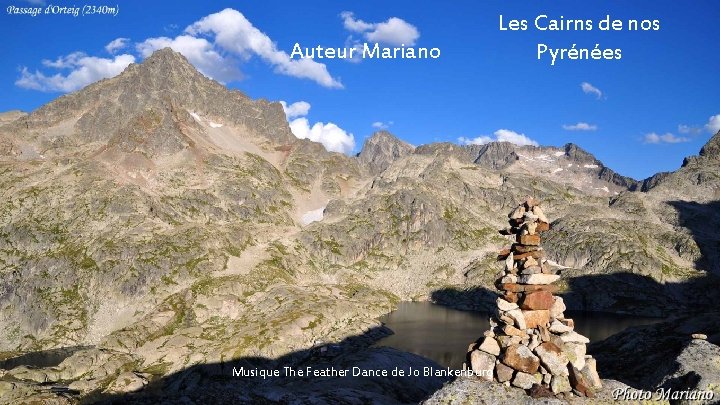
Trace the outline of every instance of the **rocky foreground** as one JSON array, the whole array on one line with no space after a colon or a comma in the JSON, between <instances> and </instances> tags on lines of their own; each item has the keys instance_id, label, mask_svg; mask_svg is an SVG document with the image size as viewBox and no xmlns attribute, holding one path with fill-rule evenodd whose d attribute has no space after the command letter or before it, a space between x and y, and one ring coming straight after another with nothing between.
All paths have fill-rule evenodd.
<instances>
[{"instance_id":1,"label":"rocky foreground","mask_svg":"<svg viewBox=\"0 0 720 405\"><path fill-rule=\"evenodd\" d=\"M497 143L473 147L441 143L413 147L386 132L374 134L357 157L328 152L319 144L294 137L279 103L251 99L201 75L180 55L166 48L112 78L59 98L33 112L0 114L0 383L0 402L14 402L39 396L77 402L133 390L152 391L160 382L176 388L174 376L205 370L205 366L259 359L298 362L312 358L313 348L362 337L381 326L376 319L404 300L430 300L457 307L491 309L495 304L496 253L506 241L495 232L507 221L505 214L527 195L537 196L555 219L543 237L548 259L566 268L556 291L568 308L662 316L703 314L718 308L720 163L720 133L676 171L638 181L618 175L578 146L536 147ZM27 360L60 349L67 353L52 363ZM403 388L384 387L383 394L401 401ZM306 221L307 213L323 213L317 222ZM601 378L610 366L597 365ZM362 352L359 346L344 355Z\"/></svg>"},{"instance_id":2,"label":"rocky foreground","mask_svg":"<svg viewBox=\"0 0 720 405\"><path fill-rule=\"evenodd\" d=\"M569 403L574 404L641 403L674 404L717 404L720 400L720 336L720 314L712 313L695 317L687 317L653 325L632 328L590 346L590 350L597 358L599 370L606 379L601 380L602 388L594 390L594 398L571 394L558 399L548 392L525 390L519 387L505 385L474 378L463 378L447 384L423 403L428 404L557 404ZM711 336L693 332L699 330L707 331Z\"/></svg>"},{"instance_id":3,"label":"rocky foreground","mask_svg":"<svg viewBox=\"0 0 720 405\"><path fill-rule=\"evenodd\" d=\"M523 389L485 381L478 381L472 378L461 378L445 386L422 403L426 405L441 405L478 404L485 405L508 404L528 405L571 404L600 404L617 403L613 396L614 390L630 390L633 388L614 380L602 380L602 389L597 391L594 399L583 396L570 396L562 399L549 395L542 397L534 398L528 395ZM657 401L658 404L670 402Z\"/></svg>"}]
</instances>

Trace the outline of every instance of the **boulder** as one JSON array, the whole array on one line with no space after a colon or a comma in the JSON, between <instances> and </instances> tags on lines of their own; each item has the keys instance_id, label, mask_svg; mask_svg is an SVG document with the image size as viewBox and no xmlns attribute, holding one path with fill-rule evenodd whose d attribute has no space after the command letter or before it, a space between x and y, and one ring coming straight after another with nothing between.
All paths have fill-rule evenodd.
<instances>
[{"instance_id":1,"label":"boulder","mask_svg":"<svg viewBox=\"0 0 720 405\"><path fill-rule=\"evenodd\" d=\"M511 303L517 303L519 299L518 293L506 292L503 296L502 298L507 301Z\"/></svg>"},{"instance_id":2,"label":"boulder","mask_svg":"<svg viewBox=\"0 0 720 405\"><path fill-rule=\"evenodd\" d=\"M554 305L554 301L552 293L545 291L539 291L537 292L529 293L525 295L520 306L522 309L533 310L548 310Z\"/></svg>"},{"instance_id":3,"label":"boulder","mask_svg":"<svg viewBox=\"0 0 720 405\"><path fill-rule=\"evenodd\" d=\"M532 235L536 233L537 223L538 222L533 221L531 222L525 222L524 227L527 230L528 234Z\"/></svg>"},{"instance_id":4,"label":"boulder","mask_svg":"<svg viewBox=\"0 0 720 405\"><path fill-rule=\"evenodd\" d=\"M507 348L501 360L505 364L520 372L532 374L538 371L540 363L539 358L530 351L526 346L518 345L512 345Z\"/></svg>"},{"instance_id":5,"label":"boulder","mask_svg":"<svg viewBox=\"0 0 720 405\"><path fill-rule=\"evenodd\" d=\"M566 392L570 392L572 389L568 376L564 375L553 375L552 380L551 378L550 388L553 393L557 394Z\"/></svg>"},{"instance_id":6,"label":"boulder","mask_svg":"<svg viewBox=\"0 0 720 405\"><path fill-rule=\"evenodd\" d=\"M497 338L498 342L502 348L506 348L510 346L520 344L522 340L521 337L517 336L498 336Z\"/></svg>"},{"instance_id":7,"label":"boulder","mask_svg":"<svg viewBox=\"0 0 720 405\"><path fill-rule=\"evenodd\" d=\"M511 252L510 252L505 260L505 270L510 271L512 271L515 267L514 254Z\"/></svg>"},{"instance_id":8,"label":"boulder","mask_svg":"<svg viewBox=\"0 0 720 405\"><path fill-rule=\"evenodd\" d=\"M484 380L491 381L493 377L493 373L496 357L489 354L478 350L474 350L476 351L471 352L470 358L471 368L474 374L479 378Z\"/></svg>"},{"instance_id":9,"label":"boulder","mask_svg":"<svg viewBox=\"0 0 720 405\"><path fill-rule=\"evenodd\" d=\"M550 309L550 313L551 317L556 318L560 318L563 314L566 309L563 298L561 297L554 297L554 302L551 308Z\"/></svg>"},{"instance_id":10,"label":"boulder","mask_svg":"<svg viewBox=\"0 0 720 405\"><path fill-rule=\"evenodd\" d=\"M529 275L521 275L518 279L518 283L520 284L541 285L545 285L550 284L558 280L560 277L559 275L547 274L533 274Z\"/></svg>"},{"instance_id":11,"label":"boulder","mask_svg":"<svg viewBox=\"0 0 720 405\"><path fill-rule=\"evenodd\" d=\"M522 262L522 268L526 268L534 266L536 266L539 264L537 260L533 257L531 256L527 256L529 257L525 257Z\"/></svg>"},{"instance_id":12,"label":"boulder","mask_svg":"<svg viewBox=\"0 0 720 405\"><path fill-rule=\"evenodd\" d=\"M506 315L501 315L500 317L500 321L506 325L513 325L515 322L512 318Z\"/></svg>"},{"instance_id":13,"label":"boulder","mask_svg":"<svg viewBox=\"0 0 720 405\"><path fill-rule=\"evenodd\" d=\"M530 389L535 384L539 383L533 374L526 373L522 372L518 372L515 376L512 381L512 385L524 389Z\"/></svg>"},{"instance_id":14,"label":"boulder","mask_svg":"<svg viewBox=\"0 0 720 405\"><path fill-rule=\"evenodd\" d=\"M523 311L518 308L514 309L506 312L506 315L513 319L515 324L519 329L523 330L527 329L527 326L524 315L523 316Z\"/></svg>"},{"instance_id":15,"label":"boulder","mask_svg":"<svg viewBox=\"0 0 720 405\"><path fill-rule=\"evenodd\" d=\"M539 221L547 224L549 221L542 209L538 206L534 206L532 209L532 213L536 216Z\"/></svg>"},{"instance_id":16,"label":"boulder","mask_svg":"<svg viewBox=\"0 0 720 405\"><path fill-rule=\"evenodd\" d=\"M543 326L547 325L550 319L550 314L548 310L523 310L522 313L525 320L526 328L530 328L533 329L539 326Z\"/></svg>"},{"instance_id":17,"label":"boulder","mask_svg":"<svg viewBox=\"0 0 720 405\"><path fill-rule=\"evenodd\" d=\"M526 234L528 235L518 235L517 238L517 242L523 245L528 245L539 246L540 244L540 236L536 234L534 235Z\"/></svg>"},{"instance_id":18,"label":"boulder","mask_svg":"<svg viewBox=\"0 0 720 405\"><path fill-rule=\"evenodd\" d=\"M524 214L525 214L526 210L524 205L520 205L514 209L508 216L508 218L513 219L518 219L523 218Z\"/></svg>"},{"instance_id":19,"label":"boulder","mask_svg":"<svg viewBox=\"0 0 720 405\"><path fill-rule=\"evenodd\" d=\"M572 365L581 371L585 367L586 359L585 360L586 349L586 345L579 343L566 343L561 346L566 356L569 360Z\"/></svg>"},{"instance_id":20,"label":"boulder","mask_svg":"<svg viewBox=\"0 0 720 405\"><path fill-rule=\"evenodd\" d=\"M509 336L517 336L521 338L521 339L527 337L527 333L523 330L517 328L511 325L505 325L502 329L505 334Z\"/></svg>"},{"instance_id":21,"label":"boulder","mask_svg":"<svg viewBox=\"0 0 720 405\"><path fill-rule=\"evenodd\" d=\"M602 389L602 382L599 376L597 370L596 361L593 357L589 356L585 358L585 367L581 369L581 372L587 379L591 384L594 389Z\"/></svg>"},{"instance_id":22,"label":"boulder","mask_svg":"<svg viewBox=\"0 0 720 405\"><path fill-rule=\"evenodd\" d=\"M566 325L557 320L553 320L555 321L552 321L549 327L550 332L557 333L555 334L560 334L569 332L573 330L573 328Z\"/></svg>"},{"instance_id":23,"label":"boulder","mask_svg":"<svg viewBox=\"0 0 720 405\"><path fill-rule=\"evenodd\" d=\"M553 293L557 291L558 287L554 285L529 285L513 283L509 283L505 284L501 284L500 288L504 291L512 292L517 293L524 292L547 291Z\"/></svg>"},{"instance_id":24,"label":"boulder","mask_svg":"<svg viewBox=\"0 0 720 405\"><path fill-rule=\"evenodd\" d=\"M513 378L514 369L502 363L497 363L495 370L497 377L498 381L502 383L503 382L509 381Z\"/></svg>"},{"instance_id":25,"label":"boulder","mask_svg":"<svg viewBox=\"0 0 720 405\"><path fill-rule=\"evenodd\" d=\"M502 298L497 298L496 302L497 304L498 309L502 311L510 311L519 308L519 306L515 303L509 302L505 300Z\"/></svg>"},{"instance_id":26,"label":"boulder","mask_svg":"<svg viewBox=\"0 0 720 405\"><path fill-rule=\"evenodd\" d=\"M528 211L523 215L523 219L527 222L526 223L530 222L534 222L538 220L538 217L530 211Z\"/></svg>"},{"instance_id":27,"label":"boulder","mask_svg":"<svg viewBox=\"0 0 720 405\"><path fill-rule=\"evenodd\" d=\"M566 343L582 343L586 344L589 343L589 339L586 337L574 331L560 335L561 340Z\"/></svg>"},{"instance_id":28,"label":"boulder","mask_svg":"<svg viewBox=\"0 0 720 405\"><path fill-rule=\"evenodd\" d=\"M492 337L485 337L482 343L478 347L478 349L494 356L498 356L500 353L500 347L496 339Z\"/></svg>"},{"instance_id":29,"label":"boulder","mask_svg":"<svg viewBox=\"0 0 720 405\"><path fill-rule=\"evenodd\" d=\"M574 329L574 323L573 319L566 318L564 319L558 319L561 323L569 327Z\"/></svg>"},{"instance_id":30,"label":"boulder","mask_svg":"<svg viewBox=\"0 0 720 405\"><path fill-rule=\"evenodd\" d=\"M567 366L569 361L567 357L559 347L550 342L545 342L536 347L535 352L540 360L542 365L552 374L555 376L568 376L568 368Z\"/></svg>"},{"instance_id":31,"label":"boulder","mask_svg":"<svg viewBox=\"0 0 720 405\"><path fill-rule=\"evenodd\" d=\"M594 397L594 393L592 389L592 384L581 371L571 365L569 368L569 381L572 389L583 395L587 397Z\"/></svg>"}]
</instances>

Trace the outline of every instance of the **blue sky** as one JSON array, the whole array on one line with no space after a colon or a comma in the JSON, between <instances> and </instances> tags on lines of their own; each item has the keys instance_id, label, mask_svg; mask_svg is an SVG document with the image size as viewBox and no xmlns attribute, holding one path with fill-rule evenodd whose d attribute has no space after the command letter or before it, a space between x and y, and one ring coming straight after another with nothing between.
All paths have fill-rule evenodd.
<instances>
[{"instance_id":1,"label":"blue sky","mask_svg":"<svg viewBox=\"0 0 720 405\"><path fill-rule=\"evenodd\" d=\"M374 130L373 123L382 123L397 136L415 145L438 141L516 139L518 133L542 145L560 145L573 141L622 174L642 179L660 171L677 169L686 155L696 154L720 122L720 94L720 56L716 44L720 34L720 2L700 0L683 3L667 0L622 2L611 0L562 1L508 0L478 1L319 1L291 2L276 0L233 2L147 2L115 0L119 7L118 16L8 15L6 6L33 7L28 0L4 0L0 23L0 55L0 111L15 109L31 111L83 82L82 72L69 79L64 77L81 67L101 66L86 77L120 69L131 59L140 62L149 51L171 40L174 47L200 52L189 58L204 71L255 98L308 103L311 107L292 128L311 136L311 126L319 137L354 137L354 146L342 141L340 149L357 151ZM416 47L439 47L441 58L425 60L317 60L310 66L274 59L280 52L291 53L293 45L342 47L351 42L380 38L383 46L393 42L393 37L412 41ZM582 32L539 32L533 28L533 19L538 15L599 20L608 14L615 19L659 19L660 31ZM551 67L548 57L537 61L537 43L554 48L594 48L622 48L622 60L561 60ZM499 14L506 19L527 19L530 27L526 32L499 31ZM270 40L270 48L255 48L245 43L249 34ZM228 19L202 20L227 8L238 11ZM124 46L109 53L105 47L116 38L128 38ZM238 32L232 24L244 18L248 25ZM184 34L195 42L182 44L176 39ZM588 130L568 130L579 124ZM60 81L47 79L61 73ZM74 5L62 0L52 4ZM584 92L580 83L591 84Z\"/></svg>"}]
</instances>

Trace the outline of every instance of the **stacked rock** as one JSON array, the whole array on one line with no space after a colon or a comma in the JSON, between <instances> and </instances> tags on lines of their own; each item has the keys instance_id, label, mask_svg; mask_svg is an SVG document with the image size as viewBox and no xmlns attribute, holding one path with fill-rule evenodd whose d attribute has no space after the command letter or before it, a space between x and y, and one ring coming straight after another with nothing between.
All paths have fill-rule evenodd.
<instances>
[{"instance_id":1,"label":"stacked rock","mask_svg":"<svg viewBox=\"0 0 720 405\"><path fill-rule=\"evenodd\" d=\"M550 225L537 200L529 198L508 214L510 227L500 231L501 235L514 235L515 243L500 252L498 258L505 262L504 271L499 275L496 285L502 294L497 300L497 309L490 319L490 330L485 332L482 338L470 345L466 365L480 378L526 389L535 397L577 395L592 397L595 390L601 388L601 382L596 370L595 359L586 354L587 338L574 331L574 321L564 317L565 306L562 298L553 295L557 288L553 283L560 278L559 269L550 265L540 244L540 232L550 230Z\"/></svg>"}]
</instances>

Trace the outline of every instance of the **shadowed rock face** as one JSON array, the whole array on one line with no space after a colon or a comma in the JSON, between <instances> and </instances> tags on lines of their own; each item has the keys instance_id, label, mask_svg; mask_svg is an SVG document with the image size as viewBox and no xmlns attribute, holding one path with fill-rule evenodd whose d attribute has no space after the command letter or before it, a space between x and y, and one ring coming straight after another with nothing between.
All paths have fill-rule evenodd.
<instances>
[{"instance_id":1,"label":"shadowed rock face","mask_svg":"<svg viewBox=\"0 0 720 405\"><path fill-rule=\"evenodd\" d=\"M700 151L699 155L706 158L716 160L720 159L720 130L704 145Z\"/></svg>"},{"instance_id":2,"label":"shadowed rock face","mask_svg":"<svg viewBox=\"0 0 720 405\"><path fill-rule=\"evenodd\" d=\"M498 170L503 169L509 166L519 159L518 155L515 152L516 145L506 142L493 142L482 146L478 153L478 157L473 162L487 168Z\"/></svg>"},{"instance_id":3,"label":"shadowed rock face","mask_svg":"<svg viewBox=\"0 0 720 405\"><path fill-rule=\"evenodd\" d=\"M369 329L400 300L429 299L442 290L450 305L467 289L489 289L496 272L495 252L508 242L496 232L509 209L530 195L545 201L545 211L556 220L545 241L552 260L573 268L561 294L583 309L662 313L672 310L697 310L715 301L688 297L714 297L709 278L719 235L712 204L719 171L711 143L685 167L660 180L648 193L631 192L593 157L575 147L523 147L499 143L465 146L443 143L413 147L384 132L374 135L357 158L328 152L319 144L293 137L280 104L251 99L201 75L179 54L164 49L119 75L59 98L28 115L13 113L0 119L0 322L0 360L60 347L95 346L73 353L59 369L20 370L31 393L41 381L70 381L82 395L121 386L120 375L132 386L180 371L191 364L208 364L256 356L276 358L311 347L319 341L335 342ZM323 220L303 225L304 214L322 209ZM641 280L646 289L633 289Z\"/></svg>"},{"instance_id":4,"label":"shadowed rock face","mask_svg":"<svg viewBox=\"0 0 720 405\"><path fill-rule=\"evenodd\" d=\"M652 390L658 387L671 388L675 390L689 389L704 390L713 390L720 395L720 364L718 360L720 356L720 313L713 311L705 313L699 313L689 317L679 317L669 321L648 326L632 327L603 341L594 343L589 346L589 351L598 358L598 370L605 370L604 375L608 378L619 379L636 388Z\"/></svg>"},{"instance_id":5,"label":"shadowed rock face","mask_svg":"<svg viewBox=\"0 0 720 405\"><path fill-rule=\"evenodd\" d=\"M371 174L376 175L381 173L395 161L413 152L414 148L413 146L399 139L387 131L378 131L366 140L361 151L358 155L358 159L362 165L366 167Z\"/></svg>"}]
</instances>

